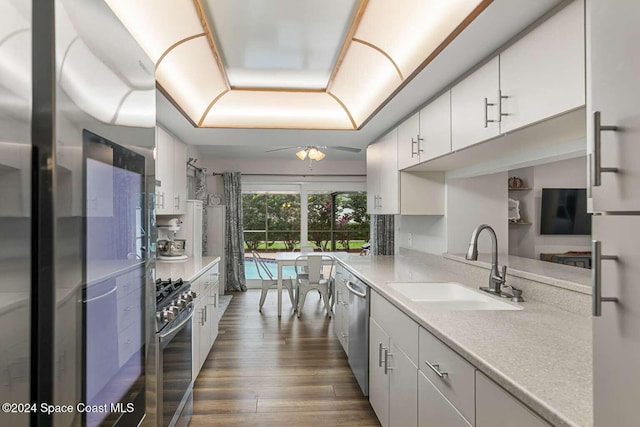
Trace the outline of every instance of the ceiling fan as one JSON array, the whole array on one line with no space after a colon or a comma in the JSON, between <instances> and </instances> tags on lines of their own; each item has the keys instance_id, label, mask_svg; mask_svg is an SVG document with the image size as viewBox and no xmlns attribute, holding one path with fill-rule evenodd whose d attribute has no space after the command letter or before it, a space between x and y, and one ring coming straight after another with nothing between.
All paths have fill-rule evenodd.
<instances>
[{"instance_id":1,"label":"ceiling fan","mask_svg":"<svg viewBox=\"0 0 640 427\"><path fill-rule=\"evenodd\" d=\"M297 157L301 160L305 160L306 159L320 161L326 157L325 153L321 150L329 149L330 150L336 150L350 152L354 153L358 153L363 150L359 148L348 147L342 146L313 146L308 146L286 147L279 148L265 151L268 152L273 152L278 151L295 149L300 150L295 153Z\"/></svg>"}]
</instances>

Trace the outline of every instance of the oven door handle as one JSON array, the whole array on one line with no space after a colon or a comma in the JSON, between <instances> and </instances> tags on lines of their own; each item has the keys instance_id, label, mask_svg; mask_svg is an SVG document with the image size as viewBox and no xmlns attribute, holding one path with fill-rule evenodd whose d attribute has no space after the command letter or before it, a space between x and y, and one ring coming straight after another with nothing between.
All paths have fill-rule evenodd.
<instances>
[{"instance_id":1,"label":"oven door handle","mask_svg":"<svg viewBox=\"0 0 640 427\"><path fill-rule=\"evenodd\" d=\"M114 287L101 295L87 299L86 299L81 302L86 303L96 301L105 297L113 293L117 290L118 286L116 285L114 285Z\"/></svg>"},{"instance_id":2,"label":"oven door handle","mask_svg":"<svg viewBox=\"0 0 640 427\"><path fill-rule=\"evenodd\" d=\"M176 332L192 319L194 311L194 306L195 305L191 304L189 310L189 315L177 325L170 330L166 332L159 335L159 341L162 342L169 336L175 333Z\"/></svg>"}]
</instances>

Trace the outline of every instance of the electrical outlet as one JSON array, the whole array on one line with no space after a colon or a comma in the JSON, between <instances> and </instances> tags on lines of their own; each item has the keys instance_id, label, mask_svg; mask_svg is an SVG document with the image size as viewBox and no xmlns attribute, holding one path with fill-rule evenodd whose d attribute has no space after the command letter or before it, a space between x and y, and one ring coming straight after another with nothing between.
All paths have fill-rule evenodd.
<instances>
[{"instance_id":1,"label":"electrical outlet","mask_svg":"<svg viewBox=\"0 0 640 427\"><path fill-rule=\"evenodd\" d=\"M408 239L407 237L408 242L408 246L411 247L412 247L412 233L408 233Z\"/></svg>"}]
</instances>

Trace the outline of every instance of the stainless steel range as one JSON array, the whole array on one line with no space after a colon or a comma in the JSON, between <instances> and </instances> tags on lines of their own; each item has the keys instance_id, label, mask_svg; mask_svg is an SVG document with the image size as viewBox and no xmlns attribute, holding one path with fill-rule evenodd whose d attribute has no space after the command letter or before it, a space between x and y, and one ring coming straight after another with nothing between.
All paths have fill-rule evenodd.
<instances>
[{"instance_id":1,"label":"stainless steel range","mask_svg":"<svg viewBox=\"0 0 640 427\"><path fill-rule=\"evenodd\" d=\"M194 310L196 294L190 290L190 283L181 279L173 280L169 279L165 280L159 279L156 282L156 321L157 349L157 415L158 425L163 427L184 426L188 425L192 410L192 388L193 384L192 371L192 318Z\"/></svg>"}]
</instances>

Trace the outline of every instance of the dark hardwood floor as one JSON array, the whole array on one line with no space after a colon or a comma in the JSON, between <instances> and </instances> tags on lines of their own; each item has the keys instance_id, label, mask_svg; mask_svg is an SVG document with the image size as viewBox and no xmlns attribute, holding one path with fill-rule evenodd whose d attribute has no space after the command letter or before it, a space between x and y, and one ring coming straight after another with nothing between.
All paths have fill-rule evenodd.
<instances>
[{"instance_id":1,"label":"dark hardwood floor","mask_svg":"<svg viewBox=\"0 0 640 427\"><path fill-rule=\"evenodd\" d=\"M250 290L245 293L235 293L220 323L218 338L194 385L194 410L190 426L376 426L380 425L368 401L362 394L352 374L345 355L333 331L331 320L324 315L318 293L310 291L301 319L296 318L287 295L283 293L283 316L278 320L275 289L269 293L261 314L258 310L260 290Z\"/></svg>"}]
</instances>

